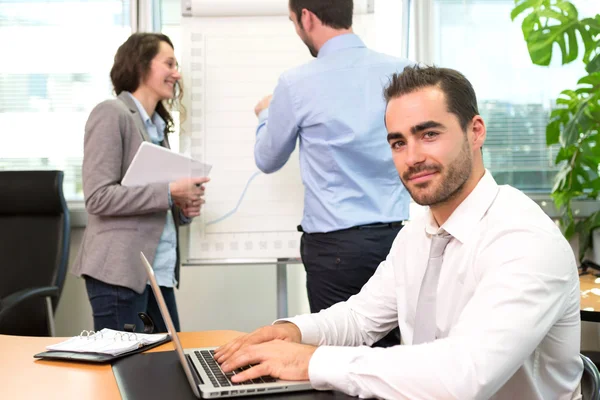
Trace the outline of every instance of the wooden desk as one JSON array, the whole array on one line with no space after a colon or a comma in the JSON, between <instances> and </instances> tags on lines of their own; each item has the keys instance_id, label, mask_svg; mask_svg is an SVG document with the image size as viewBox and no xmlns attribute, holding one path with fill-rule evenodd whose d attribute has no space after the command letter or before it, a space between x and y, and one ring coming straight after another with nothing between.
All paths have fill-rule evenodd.
<instances>
[{"instance_id":1,"label":"wooden desk","mask_svg":"<svg viewBox=\"0 0 600 400\"><path fill-rule=\"evenodd\" d=\"M7 399L71 399L108 400L121 398L115 378L110 365L93 365L80 363L35 360L32 355L45 350L45 346L65 340L67 338L37 337L25 337L0 335L0 398ZM222 345L243 333L234 331L209 331L205 332L184 332L179 334L184 348ZM174 350L173 343L167 343L149 351L165 351Z\"/></svg>"},{"instance_id":2,"label":"wooden desk","mask_svg":"<svg viewBox=\"0 0 600 400\"><path fill-rule=\"evenodd\" d=\"M590 274L579 276L580 283L581 299L581 317L583 321L600 322L600 278Z\"/></svg>"}]
</instances>

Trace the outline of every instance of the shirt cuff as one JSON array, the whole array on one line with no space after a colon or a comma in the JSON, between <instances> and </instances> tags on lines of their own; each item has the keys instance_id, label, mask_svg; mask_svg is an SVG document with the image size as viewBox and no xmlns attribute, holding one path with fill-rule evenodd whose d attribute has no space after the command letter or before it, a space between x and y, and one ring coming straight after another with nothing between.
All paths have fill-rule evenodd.
<instances>
[{"instance_id":1,"label":"shirt cuff","mask_svg":"<svg viewBox=\"0 0 600 400\"><path fill-rule=\"evenodd\" d=\"M259 123L256 129L256 135L258 135L259 131L265 126L266 126L268 118L268 108L261 111L258 116L258 121Z\"/></svg>"},{"instance_id":2,"label":"shirt cuff","mask_svg":"<svg viewBox=\"0 0 600 400\"><path fill-rule=\"evenodd\" d=\"M290 318L285 318L276 320L273 324L276 324L284 322L290 322L296 325L299 329L301 333L301 343L318 346L320 342L319 336L319 330L317 324L313 321L313 317L309 314L305 314Z\"/></svg>"},{"instance_id":3,"label":"shirt cuff","mask_svg":"<svg viewBox=\"0 0 600 400\"><path fill-rule=\"evenodd\" d=\"M314 389L321 390L341 390L347 393L356 393L356 389L349 378L349 368L351 364L356 357L357 348L353 347L329 346L321 346L316 349L309 362L308 374L311 385Z\"/></svg>"},{"instance_id":4,"label":"shirt cuff","mask_svg":"<svg viewBox=\"0 0 600 400\"><path fill-rule=\"evenodd\" d=\"M183 224L189 224L192 220L192 218L188 218L180 209L179 217L180 215L180 223Z\"/></svg>"},{"instance_id":5,"label":"shirt cuff","mask_svg":"<svg viewBox=\"0 0 600 400\"><path fill-rule=\"evenodd\" d=\"M267 108L265 109L264 109L259 113L258 118L259 124L261 124L267 121L269 112L269 109Z\"/></svg>"},{"instance_id":6,"label":"shirt cuff","mask_svg":"<svg viewBox=\"0 0 600 400\"><path fill-rule=\"evenodd\" d=\"M168 201L169 207L170 209L173 205L170 189L169 185L168 188Z\"/></svg>"}]
</instances>

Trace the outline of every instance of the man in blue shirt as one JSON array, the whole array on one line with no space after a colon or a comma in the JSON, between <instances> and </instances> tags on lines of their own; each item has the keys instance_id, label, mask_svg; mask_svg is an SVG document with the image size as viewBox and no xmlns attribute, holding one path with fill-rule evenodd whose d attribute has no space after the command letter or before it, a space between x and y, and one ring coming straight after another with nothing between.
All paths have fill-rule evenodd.
<instances>
[{"instance_id":1,"label":"man in blue shirt","mask_svg":"<svg viewBox=\"0 0 600 400\"><path fill-rule=\"evenodd\" d=\"M384 121L385 105L383 90L394 72L401 72L410 62L369 50L352 30L352 0L289 0L290 18L299 36L316 59L282 74L272 96L267 96L258 103L255 109L259 122L256 134L255 159L258 168L265 173L276 172L286 163L299 139L300 165L305 191L304 215L299 230L304 232L301 242L301 253L307 276L307 288L311 312L317 312L358 293L387 255L394 239L408 216L409 195L400 181L391 158ZM380 344L385 346L399 344L397 333Z\"/></svg>"}]
</instances>

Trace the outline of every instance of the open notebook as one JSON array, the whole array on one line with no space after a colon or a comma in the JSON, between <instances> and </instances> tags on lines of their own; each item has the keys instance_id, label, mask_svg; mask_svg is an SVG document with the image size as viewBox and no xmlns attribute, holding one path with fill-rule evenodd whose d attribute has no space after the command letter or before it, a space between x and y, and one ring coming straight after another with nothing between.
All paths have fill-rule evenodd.
<instances>
[{"instance_id":1,"label":"open notebook","mask_svg":"<svg viewBox=\"0 0 600 400\"><path fill-rule=\"evenodd\" d=\"M138 353L157 346L170 340L169 334L150 334L134 333L118 331L105 328L99 332L84 331L78 336L73 337L65 341L45 347L48 351L34 355L35 358L56 359L76 361L97 362L107 362L132 354Z\"/></svg>"}]
</instances>

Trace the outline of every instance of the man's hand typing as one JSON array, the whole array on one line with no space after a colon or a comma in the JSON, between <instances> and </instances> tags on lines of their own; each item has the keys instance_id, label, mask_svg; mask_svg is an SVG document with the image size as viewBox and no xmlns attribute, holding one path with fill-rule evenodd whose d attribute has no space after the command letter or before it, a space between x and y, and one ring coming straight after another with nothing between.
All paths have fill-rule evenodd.
<instances>
[{"instance_id":1,"label":"man's hand typing","mask_svg":"<svg viewBox=\"0 0 600 400\"><path fill-rule=\"evenodd\" d=\"M233 354L246 347L252 345L277 340L300 343L301 339L301 334L299 328L295 325L288 322L262 327L253 332L239 337L215 350L214 358L221 364L227 361Z\"/></svg>"},{"instance_id":2,"label":"man's hand typing","mask_svg":"<svg viewBox=\"0 0 600 400\"><path fill-rule=\"evenodd\" d=\"M309 345L299 344L278 339L263 343L251 345L247 345L232 354L221 366L224 372L230 372L247 365L252 365L252 367L236 374L231 378L232 382L241 382L263 376L269 376L285 380L309 380L308 368L310 360L317 347Z\"/></svg>"}]
</instances>

